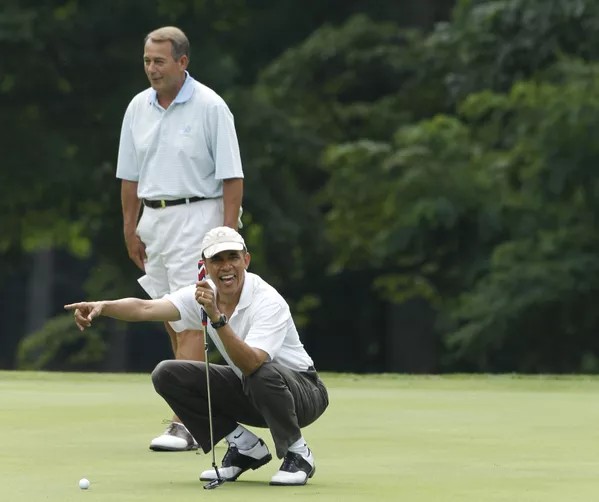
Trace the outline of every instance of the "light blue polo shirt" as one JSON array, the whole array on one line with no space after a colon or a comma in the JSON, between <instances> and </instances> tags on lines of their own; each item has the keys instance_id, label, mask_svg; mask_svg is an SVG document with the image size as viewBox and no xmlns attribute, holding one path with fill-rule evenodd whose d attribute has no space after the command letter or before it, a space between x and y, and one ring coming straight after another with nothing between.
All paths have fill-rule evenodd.
<instances>
[{"instance_id":1,"label":"light blue polo shirt","mask_svg":"<svg viewBox=\"0 0 599 502\"><path fill-rule=\"evenodd\" d=\"M232 114L223 99L211 89L195 80L186 72L186 79L176 98L166 110L158 103L155 91L151 87L136 95L130 103L125 113L121 131L116 174L117 178L138 182L138 197L149 199L176 199L196 196L212 198L222 196L222 180L232 178L243 178L239 147Z\"/></svg>"}]
</instances>

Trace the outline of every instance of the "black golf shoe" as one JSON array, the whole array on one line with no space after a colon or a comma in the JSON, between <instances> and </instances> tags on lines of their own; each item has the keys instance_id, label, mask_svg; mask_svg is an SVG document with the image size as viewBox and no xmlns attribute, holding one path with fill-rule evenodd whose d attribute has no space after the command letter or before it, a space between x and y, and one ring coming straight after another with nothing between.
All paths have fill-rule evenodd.
<instances>
[{"instance_id":1,"label":"black golf shoe","mask_svg":"<svg viewBox=\"0 0 599 502\"><path fill-rule=\"evenodd\" d=\"M315 464L312 452L308 448L308 457L304 457L298 453L288 452L285 456L282 464L278 472L271 478L270 485L286 486L299 485L305 485L308 479L314 475L315 471Z\"/></svg>"},{"instance_id":2,"label":"black golf shoe","mask_svg":"<svg viewBox=\"0 0 599 502\"><path fill-rule=\"evenodd\" d=\"M241 474L250 469L254 470L268 463L273 458L267 447L262 439L259 439L257 443L251 448L247 450L239 450L234 443L230 443L222 461L222 465L218 470L221 477L227 481L235 481ZM211 481L217 479L217 475L215 469L210 469L202 472L200 476L200 480L205 481Z\"/></svg>"}]
</instances>

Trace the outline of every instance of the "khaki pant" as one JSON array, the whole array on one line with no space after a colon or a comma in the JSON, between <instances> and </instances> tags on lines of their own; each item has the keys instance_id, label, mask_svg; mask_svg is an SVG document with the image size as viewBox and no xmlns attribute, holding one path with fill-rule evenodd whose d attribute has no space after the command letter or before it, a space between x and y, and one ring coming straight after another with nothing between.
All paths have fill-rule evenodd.
<instances>
[{"instance_id":1,"label":"khaki pant","mask_svg":"<svg viewBox=\"0 0 599 502\"><path fill-rule=\"evenodd\" d=\"M229 366L210 364L210 388L213 422L213 432L215 444L235 429L239 423L252 426L269 428L275 444L277 456L282 459L289 447L301 437L301 428L310 424L320 417L328 405L328 393L314 368L304 372L293 371L277 363L265 363L251 375L240 379ZM157 393L161 395L194 437L206 454L210 451L210 442L205 362L167 360L158 364L152 374L152 380Z\"/></svg>"}]
</instances>

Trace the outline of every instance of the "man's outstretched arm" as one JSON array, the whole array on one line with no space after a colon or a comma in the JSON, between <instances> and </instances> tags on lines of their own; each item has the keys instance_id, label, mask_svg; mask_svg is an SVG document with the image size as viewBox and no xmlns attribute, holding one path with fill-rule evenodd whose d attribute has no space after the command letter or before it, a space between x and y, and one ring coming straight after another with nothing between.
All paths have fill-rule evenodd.
<instances>
[{"instance_id":1,"label":"man's outstretched arm","mask_svg":"<svg viewBox=\"0 0 599 502\"><path fill-rule=\"evenodd\" d=\"M90 302L81 302L70 304L63 306L67 310L74 311L75 322L81 331L91 326L93 319L103 316L125 321L176 321L180 319L180 314L178 310L169 300L165 299L144 300L136 298L122 298L124 299Z\"/></svg>"}]
</instances>

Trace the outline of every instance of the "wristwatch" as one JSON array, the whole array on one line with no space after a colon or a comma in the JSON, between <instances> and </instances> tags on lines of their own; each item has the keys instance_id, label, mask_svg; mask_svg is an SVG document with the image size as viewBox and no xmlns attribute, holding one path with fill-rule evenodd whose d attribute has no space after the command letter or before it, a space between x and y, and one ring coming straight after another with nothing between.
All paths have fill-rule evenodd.
<instances>
[{"instance_id":1,"label":"wristwatch","mask_svg":"<svg viewBox=\"0 0 599 502\"><path fill-rule=\"evenodd\" d=\"M221 314L218 320L215 322L210 321L211 325L213 329L218 329L226 325L228 322L226 315L222 314Z\"/></svg>"}]
</instances>

